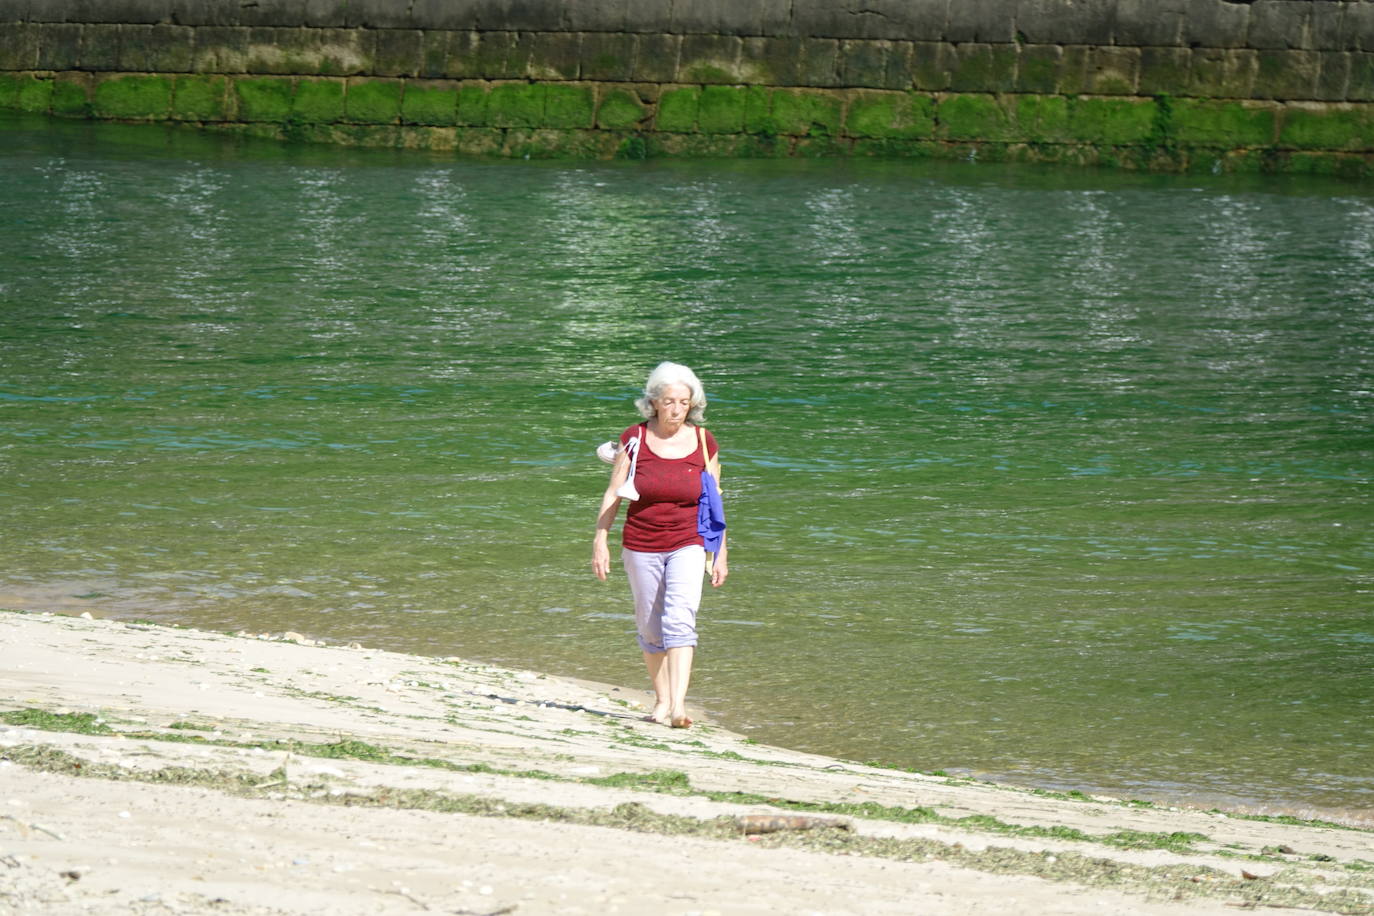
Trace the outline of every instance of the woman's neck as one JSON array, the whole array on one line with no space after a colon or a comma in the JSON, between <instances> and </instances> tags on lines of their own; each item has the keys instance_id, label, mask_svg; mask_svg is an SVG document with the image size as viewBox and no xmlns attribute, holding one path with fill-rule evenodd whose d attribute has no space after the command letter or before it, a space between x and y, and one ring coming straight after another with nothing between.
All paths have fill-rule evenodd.
<instances>
[{"instance_id":1,"label":"woman's neck","mask_svg":"<svg viewBox=\"0 0 1374 916\"><path fill-rule=\"evenodd\" d=\"M656 436L663 440L671 439L679 433L686 425L686 421L679 421L675 426L671 426L660 418L655 417L649 425Z\"/></svg>"}]
</instances>

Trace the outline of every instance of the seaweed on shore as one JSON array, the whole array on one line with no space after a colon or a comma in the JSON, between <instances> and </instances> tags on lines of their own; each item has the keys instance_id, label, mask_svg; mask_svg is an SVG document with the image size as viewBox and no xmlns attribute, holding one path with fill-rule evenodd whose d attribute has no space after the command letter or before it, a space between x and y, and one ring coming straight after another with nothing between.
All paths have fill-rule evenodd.
<instances>
[{"instance_id":1,"label":"seaweed on shore","mask_svg":"<svg viewBox=\"0 0 1374 916\"><path fill-rule=\"evenodd\" d=\"M1245 879L1202 864L1146 866L1070 852L1030 851L1000 847L976 849L932 839L871 837L838 828L751 835L743 841L766 848L785 847L832 854L866 856L904 862L940 861L986 873L1036 876L1048 880L1139 894L1151 899L1222 898L1245 907L1298 907L1353 916L1374 914L1371 898L1350 887L1323 892L1266 879ZM424 811L566 823L736 843L746 833L737 819L727 815L706 819L659 813L637 802L624 802L608 808L577 808L537 803L512 803L482 795L456 795L435 790L383 788L369 794L331 793L322 784L289 782L283 766L265 783L257 773L178 767L141 771L106 763L93 763L51 746L25 745L7 749L3 757L34 770L79 777L161 784L194 785L242 797L358 807ZM1314 875L1291 876L1314 882Z\"/></svg>"},{"instance_id":2,"label":"seaweed on shore","mask_svg":"<svg viewBox=\"0 0 1374 916\"><path fill-rule=\"evenodd\" d=\"M953 818L927 806L890 806L872 802L827 802L792 799L746 792L701 789L693 786L687 773L680 771L623 772L599 777L564 776L537 769L520 770L496 767L482 762L464 762L398 753L358 739L340 736L336 742L316 743L287 740L247 742L206 738L197 734L143 731L117 732L93 714L58 714L32 709L0 713L0 721L47 730L97 735L122 734L125 738L199 744L290 753L308 757L351 760L392 766L416 766L457 772L482 773L498 776L570 782L680 796L696 795L717 802L747 805L763 804L803 813L846 816L908 824L930 824L973 832L1013 837L1036 838L1081 842L1123 849L1156 849L1181 854L1202 854L1197 844L1211 841L1205 834L1179 831L1163 832L1125 830L1093 835L1074 827L1015 824L982 813ZM172 723L184 731L187 723ZM1273 857L1253 855L1248 858L1268 859Z\"/></svg>"}]
</instances>

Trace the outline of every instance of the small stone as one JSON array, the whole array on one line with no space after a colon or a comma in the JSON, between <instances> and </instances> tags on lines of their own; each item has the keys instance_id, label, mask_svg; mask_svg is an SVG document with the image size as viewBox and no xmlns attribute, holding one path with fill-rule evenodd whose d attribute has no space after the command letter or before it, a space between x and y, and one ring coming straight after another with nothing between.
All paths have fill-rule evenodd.
<instances>
[{"instance_id":1,"label":"small stone","mask_svg":"<svg viewBox=\"0 0 1374 916\"><path fill-rule=\"evenodd\" d=\"M484 885L485 886L480 887L478 893L485 896L492 895L494 892L493 887Z\"/></svg>"},{"instance_id":2,"label":"small stone","mask_svg":"<svg viewBox=\"0 0 1374 916\"><path fill-rule=\"evenodd\" d=\"M81 619L90 620L94 619L93 615L89 612L83 612L80 616Z\"/></svg>"},{"instance_id":3,"label":"small stone","mask_svg":"<svg viewBox=\"0 0 1374 916\"><path fill-rule=\"evenodd\" d=\"M293 631L286 631L281 638L285 641L290 641L298 643L303 643L307 641L305 637L301 634Z\"/></svg>"}]
</instances>

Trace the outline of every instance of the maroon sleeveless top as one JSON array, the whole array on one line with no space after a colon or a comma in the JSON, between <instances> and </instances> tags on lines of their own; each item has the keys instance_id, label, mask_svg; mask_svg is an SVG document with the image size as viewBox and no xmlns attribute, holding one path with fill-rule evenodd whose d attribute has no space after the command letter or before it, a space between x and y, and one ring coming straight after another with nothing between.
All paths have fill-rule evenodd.
<instances>
[{"instance_id":1,"label":"maroon sleeveless top","mask_svg":"<svg viewBox=\"0 0 1374 916\"><path fill-rule=\"evenodd\" d=\"M622 446L639 436L646 436L640 445L634 480L640 499L630 503L622 533L622 545L627 549L643 552L668 552L693 544L702 545L703 541L697 532L698 504L701 492L701 474L707 461L700 446L684 458L668 459L656 455L648 445L646 422L627 428L620 436ZM714 456L719 451L714 438L708 430L705 435L710 454Z\"/></svg>"}]
</instances>

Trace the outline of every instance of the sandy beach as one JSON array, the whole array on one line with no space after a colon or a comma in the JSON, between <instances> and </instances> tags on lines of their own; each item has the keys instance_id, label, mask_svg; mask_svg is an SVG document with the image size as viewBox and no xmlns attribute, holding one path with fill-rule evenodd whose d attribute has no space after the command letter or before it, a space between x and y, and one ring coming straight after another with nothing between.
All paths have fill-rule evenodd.
<instances>
[{"instance_id":1,"label":"sandy beach","mask_svg":"<svg viewBox=\"0 0 1374 916\"><path fill-rule=\"evenodd\" d=\"M273 634L228 634L37 613L1 613L0 641L0 913L268 914L305 913L601 914L906 913L1215 914L1275 907L1338 913L1374 913L1374 831L1032 791L954 778L878 768L755 744L707 722L676 731L643 720L642 693L451 658L425 658Z\"/></svg>"}]
</instances>

